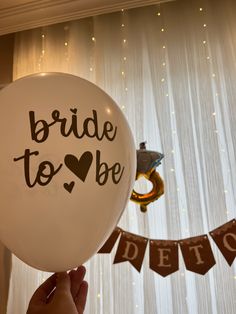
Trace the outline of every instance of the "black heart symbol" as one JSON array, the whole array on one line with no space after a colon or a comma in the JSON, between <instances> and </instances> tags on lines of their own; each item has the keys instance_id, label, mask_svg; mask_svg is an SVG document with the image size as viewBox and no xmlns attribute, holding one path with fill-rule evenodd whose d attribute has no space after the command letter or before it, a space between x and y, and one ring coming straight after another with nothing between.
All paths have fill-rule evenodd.
<instances>
[{"instance_id":1,"label":"black heart symbol","mask_svg":"<svg viewBox=\"0 0 236 314\"><path fill-rule=\"evenodd\" d=\"M77 113L77 108L73 108L75 109L70 109L71 112L75 114Z\"/></svg>"},{"instance_id":2,"label":"black heart symbol","mask_svg":"<svg viewBox=\"0 0 236 314\"><path fill-rule=\"evenodd\" d=\"M66 155L64 161L65 161L65 165L80 179L84 182L85 180L91 165L92 164L93 156L91 152L88 151L83 153L79 160L73 155L70 154Z\"/></svg>"},{"instance_id":3,"label":"black heart symbol","mask_svg":"<svg viewBox=\"0 0 236 314\"><path fill-rule=\"evenodd\" d=\"M68 184L69 183L64 183L64 187L70 194L72 192L75 182L72 181L72 182Z\"/></svg>"}]
</instances>

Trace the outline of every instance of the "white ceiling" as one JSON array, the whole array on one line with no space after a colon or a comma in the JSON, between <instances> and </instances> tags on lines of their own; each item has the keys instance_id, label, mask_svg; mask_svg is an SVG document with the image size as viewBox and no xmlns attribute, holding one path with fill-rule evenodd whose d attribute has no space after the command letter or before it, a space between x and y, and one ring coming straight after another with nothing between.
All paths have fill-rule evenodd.
<instances>
[{"instance_id":1,"label":"white ceiling","mask_svg":"<svg viewBox=\"0 0 236 314\"><path fill-rule=\"evenodd\" d=\"M85 17L117 11L123 8L126 9L154 4L162 2L175 1L173 0L100 0L0 0L0 35L52 24L73 20Z\"/></svg>"}]
</instances>

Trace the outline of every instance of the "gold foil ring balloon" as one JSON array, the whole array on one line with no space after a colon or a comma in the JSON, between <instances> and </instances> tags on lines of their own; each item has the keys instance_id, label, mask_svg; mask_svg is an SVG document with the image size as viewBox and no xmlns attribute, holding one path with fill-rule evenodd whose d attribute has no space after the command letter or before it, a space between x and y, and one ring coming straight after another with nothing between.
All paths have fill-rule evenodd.
<instances>
[{"instance_id":1,"label":"gold foil ring balloon","mask_svg":"<svg viewBox=\"0 0 236 314\"><path fill-rule=\"evenodd\" d=\"M153 186L151 191L147 193L143 194L139 193L134 190L132 191L131 200L139 204L142 212L147 212L147 206L152 202L156 201L160 196L164 194L164 183L158 172L155 170L157 166L161 164L161 161L164 156L163 154L154 151L150 151L146 150L145 142L140 144L140 148L137 152L137 164L136 181L141 177L143 177L152 183Z\"/></svg>"}]
</instances>

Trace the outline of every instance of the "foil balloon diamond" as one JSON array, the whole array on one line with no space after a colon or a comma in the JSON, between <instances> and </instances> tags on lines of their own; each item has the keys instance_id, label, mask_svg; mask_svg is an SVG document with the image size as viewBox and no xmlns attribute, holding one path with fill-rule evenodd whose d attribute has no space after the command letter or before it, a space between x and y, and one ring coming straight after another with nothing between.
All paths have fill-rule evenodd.
<instances>
[{"instance_id":1,"label":"foil balloon diamond","mask_svg":"<svg viewBox=\"0 0 236 314\"><path fill-rule=\"evenodd\" d=\"M159 174L156 170L157 166L161 165L161 161L164 157L164 154L154 151L146 150L146 142L141 142L140 145L139 150L137 150L137 162L136 181L141 177L143 177L152 183L153 186L151 191L147 193L143 194L139 193L134 190L132 191L131 200L139 204L142 212L147 212L147 207L150 203L155 201L161 197L164 193L164 182Z\"/></svg>"}]
</instances>

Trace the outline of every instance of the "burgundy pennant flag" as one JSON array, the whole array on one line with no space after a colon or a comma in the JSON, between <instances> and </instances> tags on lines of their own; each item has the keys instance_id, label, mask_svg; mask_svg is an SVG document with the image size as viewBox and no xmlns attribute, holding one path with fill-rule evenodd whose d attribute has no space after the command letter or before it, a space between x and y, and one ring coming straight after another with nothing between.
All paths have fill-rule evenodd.
<instances>
[{"instance_id":1,"label":"burgundy pennant flag","mask_svg":"<svg viewBox=\"0 0 236 314\"><path fill-rule=\"evenodd\" d=\"M121 229L118 227L116 227L114 231L112 233L108 239L102 247L98 252L99 253L110 253L112 250L121 232Z\"/></svg>"},{"instance_id":2,"label":"burgundy pennant flag","mask_svg":"<svg viewBox=\"0 0 236 314\"><path fill-rule=\"evenodd\" d=\"M179 269L178 248L178 243L177 241L165 240L150 240L150 259L149 264L150 262L150 268L162 276L165 277L170 274L175 272Z\"/></svg>"},{"instance_id":3,"label":"burgundy pennant flag","mask_svg":"<svg viewBox=\"0 0 236 314\"><path fill-rule=\"evenodd\" d=\"M230 266L231 266L236 256L236 220L234 219L210 232L210 234L213 239L221 252Z\"/></svg>"},{"instance_id":4,"label":"burgundy pennant flag","mask_svg":"<svg viewBox=\"0 0 236 314\"><path fill-rule=\"evenodd\" d=\"M181 240L179 242L185 264L187 270L204 275L205 274L216 264L215 259L207 235L201 235L203 236L199 236Z\"/></svg>"},{"instance_id":5,"label":"burgundy pennant flag","mask_svg":"<svg viewBox=\"0 0 236 314\"><path fill-rule=\"evenodd\" d=\"M121 236L117 250L114 261L114 264L123 262L128 261L140 272L142 265L148 241L148 239L134 234L123 231L122 230Z\"/></svg>"}]
</instances>

